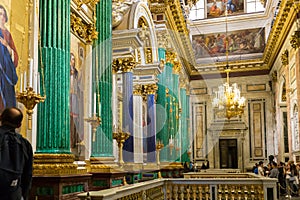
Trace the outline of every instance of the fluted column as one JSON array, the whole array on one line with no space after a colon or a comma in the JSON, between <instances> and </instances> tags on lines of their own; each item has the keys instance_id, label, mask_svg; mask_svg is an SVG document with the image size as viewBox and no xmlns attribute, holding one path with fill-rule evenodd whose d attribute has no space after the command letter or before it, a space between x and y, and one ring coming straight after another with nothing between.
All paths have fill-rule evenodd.
<instances>
[{"instance_id":1,"label":"fluted column","mask_svg":"<svg viewBox=\"0 0 300 200\"><path fill-rule=\"evenodd\" d=\"M163 162L167 162L168 149L167 149L169 141L168 137L167 114L167 103L166 99L167 95L167 91L166 76L167 78L165 67L167 65L164 65L163 72L158 75L159 82L158 80L157 101L158 102L156 102L158 106L156 107L157 113L161 113L160 114L156 115L157 129L157 139L165 146L161 149L160 154L160 161ZM163 48L159 48L158 51L160 60L166 60L166 50Z\"/></svg>"},{"instance_id":2,"label":"fluted column","mask_svg":"<svg viewBox=\"0 0 300 200\"><path fill-rule=\"evenodd\" d=\"M181 140L179 128L180 124L179 117L180 119L179 106L179 100L180 96L179 89L179 73L181 69L181 66L179 62L176 58L172 60L171 61L173 65L172 68L172 92L170 93L171 97L172 104L171 108L172 112L171 115L171 119L172 129L171 127L172 132L171 132L174 137L174 149L171 160L179 162L181 159Z\"/></svg>"},{"instance_id":3,"label":"fluted column","mask_svg":"<svg viewBox=\"0 0 300 200\"><path fill-rule=\"evenodd\" d=\"M96 29L98 33L98 39L94 42L93 47L93 81L94 91L96 94L96 105L97 115L101 117L102 121L100 126L97 128L95 140L92 143L92 150L91 157L113 157L112 138L112 81L112 48L111 44L112 36L111 24L112 2L108 0L101 0L96 6ZM101 104L106 106L101 106Z\"/></svg>"},{"instance_id":4,"label":"fluted column","mask_svg":"<svg viewBox=\"0 0 300 200\"><path fill-rule=\"evenodd\" d=\"M181 161L184 162L188 162L189 160L188 152L189 150L189 143L188 126L187 119L188 115L187 114L188 112L187 107L188 109L187 102L187 96L186 89L184 85L181 85L180 91L181 101L181 119L180 117L181 125L180 131L181 135L181 150L182 148Z\"/></svg>"},{"instance_id":5,"label":"fluted column","mask_svg":"<svg viewBox=\"0 0 300 200\"><path fill-rule=\"evenodd\" d=\"M70 82L69 78L70 72L70 13L70 0L60 1L62 0L54 0L50 1L44 0L40 0L40 23L41 45L41 60L43 64L40 71L41 75L41 91L42 95L46 96L46 101L38 105L37 138L34 171L35 174L52 173L59 173L66 174L75 173L76 166L72 164L74 160L74 156L70 151L70 117L69 98ZM49 160L54 160L55 167L49 169Z\"/></svg>"},{"instance_id":6,"label":"fluted column","mask_svg":"<svg viewBox=\"0 0 300 200\"><path fill-rule=\"evenodd\" d=\"M147 95L147 142L147 162L152 162L152 163L156 162L156 121L155 117L156 115L155 96L157 90L157 86L156 84L153 84L149 85L144 85L144 91Z\"/></svg>"},{"instance_id":7,"label":"fluted column","mask_svg":"<svg viewBox=\"0 0 300 200\"><path fill-rule=\"evenodd\" d=\"M142 86L140 85L136 85L134 88L134 90L133 95L134 93L133 100L133 123L134 143L134 162L137 163L143 163L143 119L142 121L143 113L143 103L142 90Z\"/></svg>"},{"instance_id":8,"label":"fluted column","mask_svg":"<svg viewBox=\"0 0 300 200\"><path fill-rule=\"evenodd\" d=\"M123 157L125 162L133 162L134 160L134 147L133 126L133 69L136 65L136 63L132 57L127 57L129 58L121 58L116 61L116 63L119 67L122 72L122 90L123 95L122 116L122 127L123 131L131 133L128 139L124 142L123 153Z\"/></svg>"}]
</instances>

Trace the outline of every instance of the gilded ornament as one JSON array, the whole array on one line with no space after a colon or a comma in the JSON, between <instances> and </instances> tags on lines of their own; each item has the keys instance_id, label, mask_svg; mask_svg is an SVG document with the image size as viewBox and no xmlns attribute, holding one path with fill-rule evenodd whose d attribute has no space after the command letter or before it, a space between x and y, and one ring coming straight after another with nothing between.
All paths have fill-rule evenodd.
<instances>
[{"instance_id":1,"label":"gilded ornament","mask_svg":"<svg viewBox=\"0 0 300 200\"><path fill-rule=\"evenodd\" d=\"M75 13L71 13L71 29L75 35L84 40L86 43L90 44L94 41L93 40L97 39L98 33L96 30L95 24L88 24L81 19L83 18L77 17Z\"/></svg>"},{"instance_id":2,"label":"gilded ornament","mask_svg":"<svg viewBox=\"0 0 300 200\"><path fill-rule=\"evenodd\" d=\"M300 46L300 31L298 30L296 31L295 32L291 37L290 42L291 46L295 49L298 49Z\"/></svg>"},{"instance_id":3,"label":"gilded ornament","mask_svg":"<svg viewBox=\"0 0 300 200\"><path fill-rule=\"evenodd\" d=\"M127 57L123 58L118 58L114 59L112 64L114 69L117 69L124 72L132 72L133 68L135 68L136 64L137 64L134 59L133 57Z\"/></svg>"},{"instance_id":4,"label":"gilded ornament","mask_svg":"<svg viewBox=\"0 0 300 200\"><path fill-rule=\"evenodd\" d=\"M134 87L133 94L136 95L142 95L142 85L138 84L136 85L134 85Z\"/></svg>"},{"instance_id":5,"label":"gilded ornament","mask_svg":"<svg viewBox=\"0 0 300 200\"><path fill-rule=\"evenodd\" d=\"M282 53L281 57L282 65L288 65L289 63L289 54L288 50L285 50L284 53Z\"/></svg>"}]
</instances>

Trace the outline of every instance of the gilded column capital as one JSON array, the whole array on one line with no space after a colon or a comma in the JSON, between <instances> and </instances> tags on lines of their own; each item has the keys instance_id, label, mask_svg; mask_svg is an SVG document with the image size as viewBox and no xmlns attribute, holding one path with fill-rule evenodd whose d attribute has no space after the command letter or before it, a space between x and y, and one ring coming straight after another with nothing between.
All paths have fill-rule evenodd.
<instances>
[{"instance_id":1,"label":"gilded column capital","mask_svg":"<svg viewBox=\"0 0 300 200\"><path fill-rule=\"evenodd\" d=\"M113 59L112 66L114 71L116 72L120 70L120 71L125 72L132 72L134 67L135 67L137 63L135 61L133 57L126 57L124 58L117 58Z\"/></svg>"},{"instance_id":2,"label":"gilded column capital","mask_svg":"<svg viewBox=\"0 0 300 200\"><path fill-rule=\"evenodd\" d=\"M295 49L298 49L300 46L300 31L298 30L296 31L295 32L291 37L290 42L291 46Z\"/></svg>"},{"instance_id":3,"label":"gilded column capital","mask_svg":"<svg viewBox=\"0 0 300 200\"><path fill-rule=\"evenodd\" d=\"M281 57L282 65L288 65L289 63L289 54L288 50L285 50L284 53L282 53Z\"/></svg>"},{"instance_id":4,"label":"gilded column capital","mask_svg":"<svg viewBox=\"0 0 300 200\"><path fill-rule=\"evenodd\" d=\"M175 52L167 51L166 54L166 62L168 63L170 63L175 64L173 63L176 57L176 53Z\"/></svg>"},{"instance_id":5,"label":"gilded column capital","mask_svg":"<svg viewBox=\"0 0 300 200\"><path fill-rule=\"evenodd\" d=\"M147 85L143 85L143 93L148 94L146 95L152 94L156 94L157 89L158 91L158 86L155 84L145 84Z\"/></svg>"},{"instance_id":6,"label":"gilded column capital","mask_svg":"<svg viewBox=\"0 0 300 200\"><path fill-rule=\"evenodd\" d=\"M174 74L179 74L181 70L181 65L179 61L175 58L173 62L173 70Z\"/></svg>"},{"instance_id":7,"label":"gilded column capital","mask_svg":"<svg viewBox=\"0 0 300 200\"><path fill-rule=\"evenodd\" d=\"M187 84L185 80L185 79L180 77L179 80L179 87L182 88L186 89Z\"/></svg>"},{"instance_id":8,"label":"gilded column capital","mask_svg":"<svg viewBox=\"0 0 300 200\"><path fill-rule=\"evenodd\" d=\"M113 59L112 64L112 73L115 74L119 71L119 66L117 60L118 59Z\"/></svg>"},{"instance_id":9,"label":"gilded column capital","mask_svg":"<svg viewBox=\"0 0 300 200\"><path fill-rule=\"evenodd\" d=\"M143 91L142 86L143 85L138 84L136 85L134 85L133 94L134 95L136 95L141 96Z\"/></svg>"}]
</instances>

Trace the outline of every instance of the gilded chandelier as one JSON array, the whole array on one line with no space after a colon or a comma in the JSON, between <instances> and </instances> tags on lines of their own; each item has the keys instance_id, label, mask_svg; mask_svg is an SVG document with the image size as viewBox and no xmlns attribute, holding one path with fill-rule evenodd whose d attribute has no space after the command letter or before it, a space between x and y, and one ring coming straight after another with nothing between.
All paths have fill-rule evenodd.
<instances>
[{"instance_id":1,"label":"gilded chandelier","mask_svg":"<svg viewBox=\"0 0 300 200\"><path fill-rule=\"evenodd\" d=\"M245 104L245 98L241 96L240 90L238 88L236 83L233 83L230 87L229 76L230 69L228 63L228 38L227 34L228 30L227 21L227 10L225 11L226 29L226 69L225 71L227 75L226 83L218 87L218 91L215 92L215 97L213 100L213 106L215 113L218 117L225 117L229 119L233 117L241 116L244 112Z\"/></svg>"},{"instance_id":2,"label":"gilded chandelier","mask_svg":"<svg viewBox=\"0 0 300 200\"><path fill-rule=\"evenodd\" d=\"M227 80L225 84L221 85L218 87L218 91L215 92L215 97L213 100L213 107L217 116L220 117L225 117L229 119L233 117L240 116L243 114L245 106L245 100L247 100L243 97L241 97L240 91L238 88L236 83L233 83L230 87L229 80L229 74L230 70L228 66L228 64L225 71L227 74Z\"/></svg>"}]
</instances>

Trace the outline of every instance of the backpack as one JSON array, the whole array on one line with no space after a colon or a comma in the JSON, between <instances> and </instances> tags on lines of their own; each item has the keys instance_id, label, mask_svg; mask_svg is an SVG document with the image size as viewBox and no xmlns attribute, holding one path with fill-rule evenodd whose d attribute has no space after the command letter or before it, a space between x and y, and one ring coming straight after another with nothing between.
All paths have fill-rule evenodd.
<instances>
[{"instance_id":1,"label":"backpack","mask_svg":"<svg viewBox=\"0 0 300 200\"><path fill-rule=\"evenodd\" d=\"M21 135L14 132L14 130L4 130L0 128L0 183L1 193L5 192L6 193L10 193L16 191L20 185L21 181L21 178L25 161L28 157L25 144L24 145L23 139Z\"/></svg>"}]
</instances>

